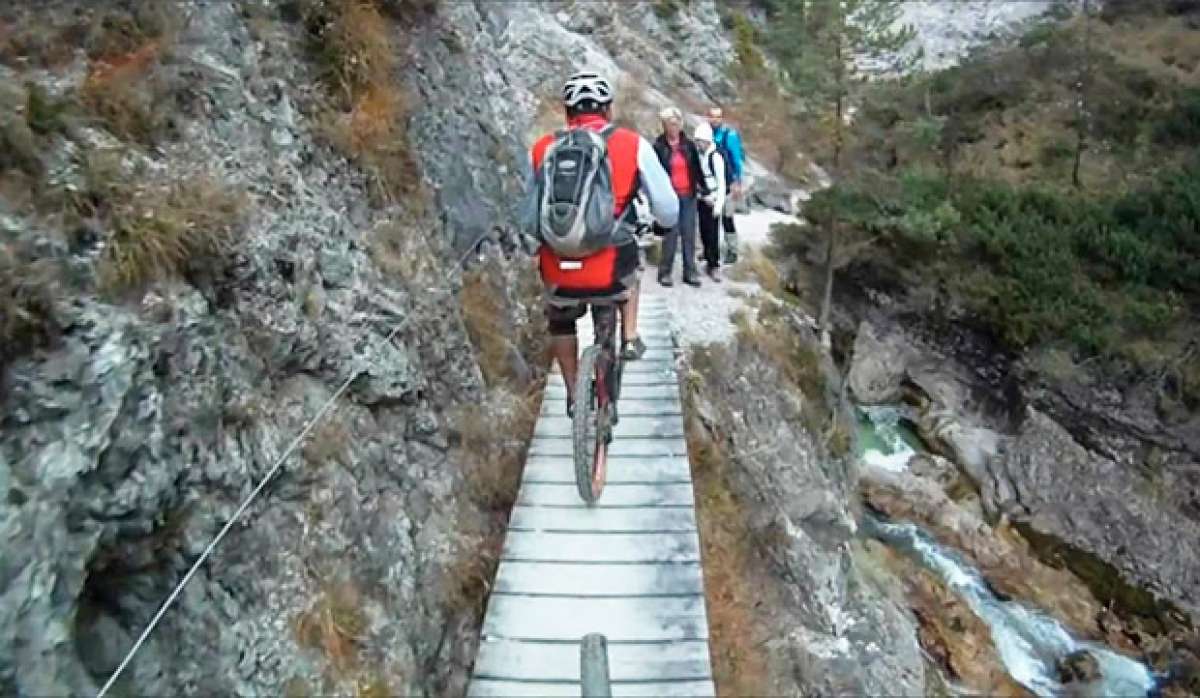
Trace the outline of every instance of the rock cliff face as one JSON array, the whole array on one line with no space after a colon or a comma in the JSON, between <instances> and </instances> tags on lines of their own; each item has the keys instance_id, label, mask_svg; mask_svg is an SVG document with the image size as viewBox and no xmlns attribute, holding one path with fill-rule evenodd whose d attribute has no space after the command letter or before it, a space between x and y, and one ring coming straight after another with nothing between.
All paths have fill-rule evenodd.
<instances>
[{"instance_id":1,"label":"rock cliff face","mask_svg":"<svg viewBox=\"0 0 1200 698\"><path fill-rule=\"evenodd\" d=\"M561 126L562 116L557 95L563 78L574 71L590 67L607 75L617 89L616 115L652 135L657 131L656 110L672 102L696 112L713 99L730 99L734 89L726 73L734 55L712 1L689 3L667 18L657 16L650 3L607 2L447 2L439 9L437 41L431 37L412 43L412 68L419 107L412 123L412 136L458 248L484 235L511 247L516 243L502 232L514 213L527 170L529 144L540 134Z\"/></svg>"},{"instance_id":2,"label":"rock cliff face","mask_svg":"<svg viewBox=\"0 0 1200 698\"><path fill-rule=\"evenodd\" d=\"M953 3L919 0L903 3L901 22L911 25L916 31L916 44L922 49L924 56L922 63L924 69L933 70L954 65L972 48L987 41L1014 37L1014 31L1021 23L1045 14L1057 4L1054 0L967 0Z\"/></svg>"},{"instance_id":3,"label":"rock cliff face","mask_svg":"<svg viewBox=\"0 0 1200 698\"><path fill-rule=\"evenodd\" d=\"M696 476L717 681L729 687L731 674L752 673L757 682L738 685L731 693L758 695L919 695L925 692L927 677L915 621L906 604L857 546L857 475L852 452L834 453L826 424L817 424L813 415L829 414L819 375L819 343L810 326L791 312L767 303L730 344L691 352L688 384L689 444ZM715 529L739 532L736 545L745 548L742 576L753 586L739 613L739 598L725 586L729 571L724 554L710 552ZM759 666L722 655L722 649L737 645L760 642L767 647ZM748 615L764 637L731 635L742 631Z\"/></svg>"},{"instance_id":4,"label":"rock cliff face","mask_svg":"<svg viewBox=\"0 0 1200 698\"><path fill-rule=\"evenodd\" d=\"M391 37L412 155L400 197L379 201L368 173L330 146L327 85L303 11L337 4L270 0L158 3L110 0L0 9L0 144L0 260L7 275L53 265L56 274L37 281L49 300L4 311L3 323L31 323L29 308L42 312L46 331L15 335L0 356L0 694L41 695L95 692L171 589L257 482L282 457L283 468L185 590L121 681L136 694L388 692L409 695L457 693L473 651L479 580L456 566L482 556L476 534L495 528L496 495L474 480L461 417L465 406L484 404L486 420L501 420L504 397L485 384L459 308L460 260L492 256L488 268L503 276L486 312L500 337L536 336L536 311L514 291L523 266L511 228L532 133L558 124L554 95L564 74L586 66L608 71L622 92L621 114L640 122L670 100L697 110L708 99L734 95L725 70L733 55L712 2L698 0L663 18L648 3L441 3L381 1L383 30ZM100 270L138 220L173 221L150 196L170 182L172 198L200 189L202 181L237 194L235 236L212 261L186 255L166 272L110 293ZM537 377L540 359L518 343L514 389ZM329 399L334 409L303 445L288 453L291 441ZM131 216L121 219L104 195L128 180ZM150 15L170 25L169 41L137 33ZM204 229L203 202L176 231ZM114 154L106 171L94 168L97 153ZM51 126L41 98L56 104ZM148 139L136 130L162 126ZM87 90L112 78L100 95Z\"/></svg>"}]
</instances>

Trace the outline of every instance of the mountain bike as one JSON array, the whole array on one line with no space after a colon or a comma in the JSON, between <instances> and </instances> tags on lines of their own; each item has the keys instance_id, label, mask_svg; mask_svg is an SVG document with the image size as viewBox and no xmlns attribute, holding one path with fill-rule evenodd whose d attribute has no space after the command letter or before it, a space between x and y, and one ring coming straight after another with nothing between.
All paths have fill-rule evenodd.
<instances>
[{"instance_id":1,"label":"mountain bike","mask_svg":"<svg viewBox=\"0 0 1200 698\"><path fill-rule=\"evenodd\" d=\"M617 342L618 322L618 309L616 304L592 304L592 313L595 332L595 342L584 350L580 358L574 391L575 405L572 423L573 451L577 489L582 499L592 505L600 496L605 484L608 448L613 438L613 431L618 421L617 402L619 397L623 365Z\"/></svg>"}]
</instances>

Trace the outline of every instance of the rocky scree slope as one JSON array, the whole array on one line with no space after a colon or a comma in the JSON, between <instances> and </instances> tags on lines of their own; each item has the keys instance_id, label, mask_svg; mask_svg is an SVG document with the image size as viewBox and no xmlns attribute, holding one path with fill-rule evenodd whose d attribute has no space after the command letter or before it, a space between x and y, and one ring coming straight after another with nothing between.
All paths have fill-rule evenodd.
<instances>
[{"instance_id":1,"label":"rocky scree slope","mask_svg":"<svg viewBox=\"0 0 1200 698\"><path fill-rule=\"evenodd\" d=\"M643 119L672 94L700 103L733 94L722 69L733 57L711 2L692 2L668 20L643 3L367 3L396 65L394 103L403 103L411 157L394 196L380 196L376 170L336 150L337 124L372 112L368 99L340 113L306 12L349 6L335 2L196 2L161 4L110 0L5 9L0 17L0 76L4 154L0 159L0 259L18 306L6 309L0 432L0 692L18 694L91 693L104 680L179 577L312 415L349 378L348 390L182 595L122 680L124 689L141 694L358 692L438 695L459 692L474 651L479 595L488 570L471 567L505 497L475 471L463 442L462 406L482 404L492 432L521 422L520 392L537 373L538 358L527 345L504 353L516 378L503 389L485 384L456 301L459 259L480 249L517 256L490 261L493 336L535 336L537 317L517 294L524 266L510 227L530 136L558 119L553 97L564 74L587 65L609 71L619 82L627 115ZM152 233L164 235L160 248L135 245ZM682 42L667 21L687 27L693 40Z\"/></svg>"}]
</instances>

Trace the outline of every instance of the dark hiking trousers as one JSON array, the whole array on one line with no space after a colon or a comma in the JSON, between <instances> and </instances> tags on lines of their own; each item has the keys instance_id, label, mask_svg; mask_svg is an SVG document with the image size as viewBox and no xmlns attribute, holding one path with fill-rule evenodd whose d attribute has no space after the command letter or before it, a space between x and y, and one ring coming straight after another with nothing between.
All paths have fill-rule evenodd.
<instances>
[{"instance_id":1,"label":"dark hiking trousers","mask_svg":"<svg viewBox=\"0 0 1200 698\"><path fill-rule=\"evenodd\" d=\"M701 201L697 203L698 209L699 230L703 249L703 254L707 268L710 271L719 267L721 258L720 239L720 222L713 209L708 203Z\"/></svg>"},{"instance_id":2,"label":"dark hiking trousers","mask_svg":"<svg viewBox=\"0 0 1200 698\"><path fill-rule=\"evenodd\" d=\"M676 225L665 233L662 245L662 257L658 271L658 279L671 278L674 262L678 247L682 247L683 267L683 279L690 279L697 276L695 247L697 206L695 197L679 196L679 215Z\"/></svg>"},{"instance_id":3,"label":"dark hiking trousers","mask_svg":"<svg viewBox=\"0 0 1200 698\"><path fill-rule=\"evenodd\" d=\"M733 211L734 207L734 202L727 200L725 211L725 215L721 219L725 245L724 257L727 264L733 264L737 259L737 233L735 228Z\"/></svg>"}]
</instances>

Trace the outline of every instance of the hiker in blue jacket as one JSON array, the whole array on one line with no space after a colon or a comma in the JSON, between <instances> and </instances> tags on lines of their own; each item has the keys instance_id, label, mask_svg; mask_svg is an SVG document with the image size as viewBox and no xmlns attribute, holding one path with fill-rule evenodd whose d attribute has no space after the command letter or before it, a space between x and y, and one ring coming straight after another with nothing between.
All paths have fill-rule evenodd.
<instances>
[{"instance_id":1,"label":"hiker in blue jacket","mask_svg":"<svg viewBox=\"0 0 1200 698\"><path fill-rule=\"evenodd\" d=\"M738 250L734 214L736 204L744 195L744 153L740 135L737 130L724 123L722 108L713 105L708 111L708 121L713 130L715 145L721 153L731 173L731 182L722 220L722 228L724 232L725 250L725 264L731 264L737 261Z\"/></svg>"}]
</instances>

